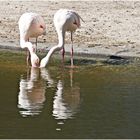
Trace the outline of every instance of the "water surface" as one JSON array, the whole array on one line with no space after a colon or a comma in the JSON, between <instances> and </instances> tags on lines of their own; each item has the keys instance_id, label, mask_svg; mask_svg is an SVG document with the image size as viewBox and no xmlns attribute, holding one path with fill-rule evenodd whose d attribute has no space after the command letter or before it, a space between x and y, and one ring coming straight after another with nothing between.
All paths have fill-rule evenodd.
<instances>
[{"instance_id":1,"label":"water surface","mask_svg":"<svg viewBox=\"0 0 140 140\"><path fill-rule=\"evenodd\" d=\"M0 85L1 89L0 91L1 95L0 102L0 138L53 138L94 138L140 138L140 89L140 70L138 65L129 64L123 65L110 65L106 64L98 65L99 64L87 65L79 64L77 68L73 69L68 68L69 63L66 62L64 67L62 66L60 61L52 61L47 68L42 69L34 68L28 68L25 63L25 56L14 54L0 53Z\"/></svg>"}]
</instances>

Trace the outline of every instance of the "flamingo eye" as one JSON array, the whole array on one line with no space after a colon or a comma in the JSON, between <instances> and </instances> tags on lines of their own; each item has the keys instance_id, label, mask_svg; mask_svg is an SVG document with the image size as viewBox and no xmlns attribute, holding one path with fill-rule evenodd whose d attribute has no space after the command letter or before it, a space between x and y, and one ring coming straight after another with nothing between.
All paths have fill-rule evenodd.
<instances>
[{"instance_id":1,"label":"flamingo eye","mask_svg":"<svg viewBox=\"0 0 140 140\"><path fill-rule=\"evenodd\" d=\"M42 24L41 26L40 24L40 28L43 28Z\"/></svg>"},{"instance_id":2,"label":"flamingo eye","mask_svg":"<svg viewBox=\"0 0 140 140\"><path fill-rule=\"evenodd\" d=\"M73 24L77 25L77 24L76 20Z\"/></svg>"}]
</instances>

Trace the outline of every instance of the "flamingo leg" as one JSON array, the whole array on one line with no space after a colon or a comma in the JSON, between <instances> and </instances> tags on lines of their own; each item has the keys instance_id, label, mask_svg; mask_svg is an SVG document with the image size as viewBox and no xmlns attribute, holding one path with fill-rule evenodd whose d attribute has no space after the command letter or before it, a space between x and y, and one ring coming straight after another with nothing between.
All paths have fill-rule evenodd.
<instances>
[{"instance_id":1,"label":"flamingo leg","mask_svg":"<svg viewBox=\"0 0 140 140\"><path fill-rule=\"evenodd\" d=\"M26 59L27 63L27 66L31 66L30 63L30 61L31 59L29 50L27 49L26 53L27 55Z\"/></svg>"},{"instance_id":2,"label":"flamingo leg","mask_svg":"<svg viewBox=\"0 0 140 140\"><path fill-rule=\"evenodd\" d=\"M74 66L73 61L73 54L74 56L73 47L73 36L72 35L73 35L71 31L71 43L72 43L71 46L71 67L73 67Z\"/></svg>"},{"instance_id":3,"label":"flamingo leg","mask_svg":"<svg viewBox=\"0 0 140 140\"><path fill-rule=\"evenodd\" d=\"M63 46L62 51L62 63L64 63L64 58L65 52L65 48Z\"/></svg>"},{"instance_id":4,"label":"flamingo leg","mask_svg":"<svg viewBox=\"0 0 140 140\"><path fill-rule=\"evenodd\" d=\"M27 48L26 53L27 57L26 58L27 66L31 66L31 62L30 64L31 58L30 53L28 49ZM28 41L29 43L29 38Z\"/></svg>"},{"instance_id":5,"label":"flamingo leg","mask_svg":"<svg viewBox=\"0 0 140 140\"><path fill-rule=\"evenodd\" d=\"M37 53L37 39L36 37L36 42L35 53Z\"/></svg>"}]
</instances>

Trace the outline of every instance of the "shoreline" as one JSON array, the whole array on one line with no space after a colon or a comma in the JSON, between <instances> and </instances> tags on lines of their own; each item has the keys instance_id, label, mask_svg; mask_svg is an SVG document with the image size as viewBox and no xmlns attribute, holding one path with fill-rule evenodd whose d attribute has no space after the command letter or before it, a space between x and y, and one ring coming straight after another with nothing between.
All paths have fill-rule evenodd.
<instances>
[{"instance_id":1,"label":"shoreline","mask_svg":"<svg viewBox=\"0 0 140 140\"><path fill-rule=\"evenodd\" d=\"M100 49L98 45L93 48L93 47L84 46L84 45L75 44L73 45L74 51L74 59L84 59L88 61L86 62L93 60L93 61L95 60L99 62L101 61L105 61L111 59L118 60L118 61L122 59L129 60L140 60L140 54L138 53L140 50L136 52L133 52L125 53L129 50L122 50L122 48L112 51L112 49L100 47ZM4 44L0 44L0 51L8 51L12 53L17 52L17 53L22 52L24 53L26 49L23 49L18 46L14 43L10 43L6 44L6 43ZM47 54L51 47L52 47L57 44L52 43L48 44L46 44L38 43L37 54L43 57ZM71 44L65 44L65 56L70 58ZM61 58L61 51L57 51L51 56L60 56ZM9 45L10 44L12 45Z\"/></svg>"}]
</instances>

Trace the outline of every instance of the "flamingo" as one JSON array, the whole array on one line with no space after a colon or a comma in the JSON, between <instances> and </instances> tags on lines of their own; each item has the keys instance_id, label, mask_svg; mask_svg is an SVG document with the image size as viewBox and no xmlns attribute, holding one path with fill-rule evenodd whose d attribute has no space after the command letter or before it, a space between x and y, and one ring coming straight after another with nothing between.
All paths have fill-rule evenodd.
<instances>
[{"instance_id":1,"label":"flamingo","mask_svg":"<svg viewBox=\"0 0 140 140\"><path fill-rule=\"evenodd\" d=\"M39 14L30 12L31 13L25 13L22 15L21 16L18 23L19 27L20 35L20 44L21 48L25 48L29 49L26 51L28 51L27 58L27 64L29 64L30 57L31 55L31 63L33 67L37 67L39 64L39 59L37 55L36 54L37 44L37 40L38 36L45 34L44 35L46 34L46 26L44 20ZM32 38L36 38L36 50L34 46L30 41L29 43L29 40L30 36Z\"/></svg>"},{"instance_id":2,"label":"flamingo","mask_svg":"<svg viewBox=\"0 0 140 140\"><path fill-rule=\"evenodd\" d=\"M62 50L62 54L63 60L64 62L64 57L65 51L64 47L65 41L65 35L66 31L70 31L71 33L71 40L72 44L71 51L71 67L73 67L73 32L77 30L76 29L80 27L80 19L82 19L75 11L67 9L61 9L57 11L54 16L54 25L56 29L58 37L58 45L55 46L51 48L46 56L41 60L40 67L45 67L48 63L50 58L55 51Z\"/></svg>"}]
</instances>

